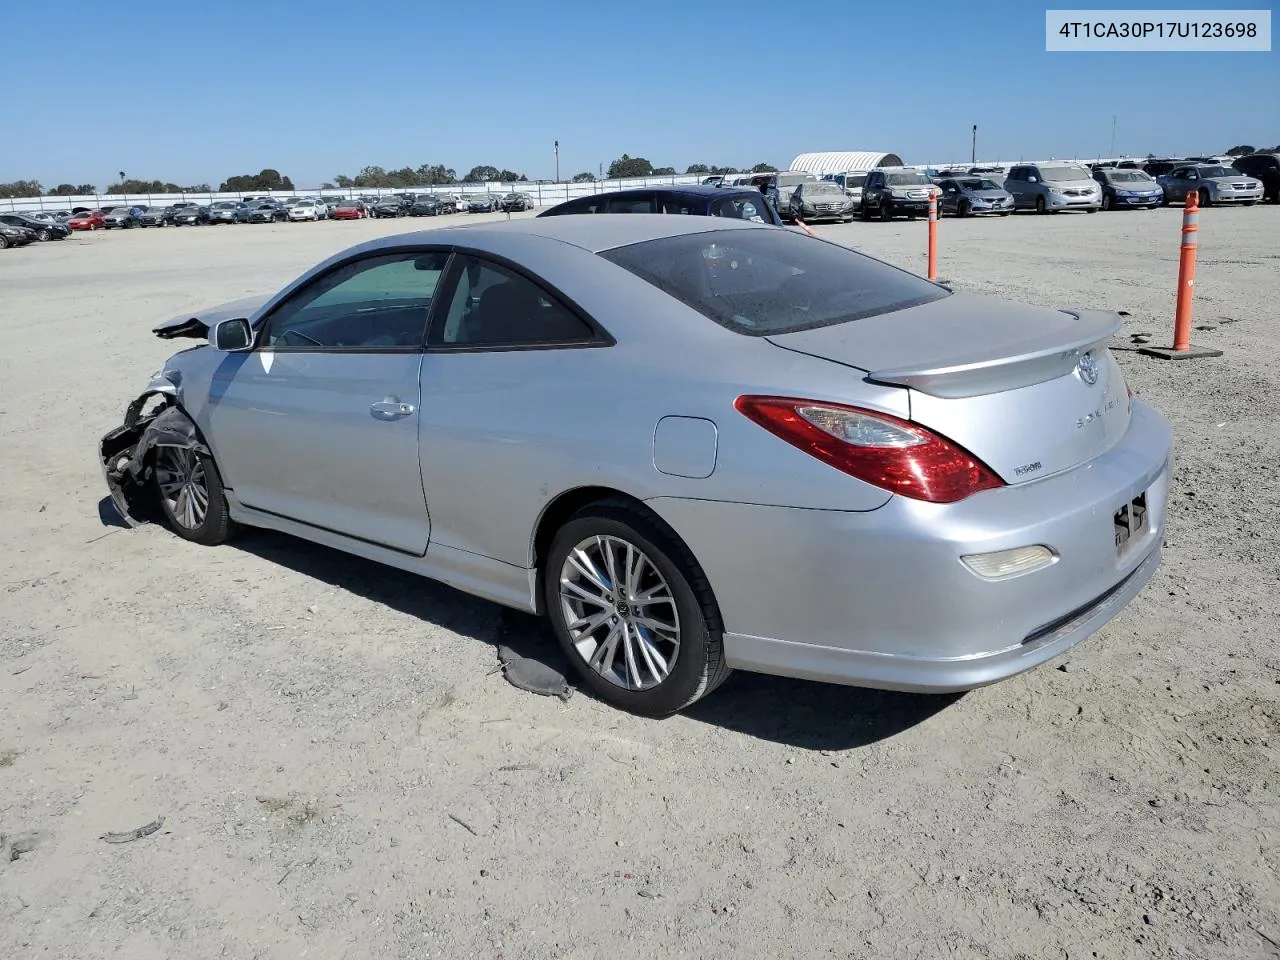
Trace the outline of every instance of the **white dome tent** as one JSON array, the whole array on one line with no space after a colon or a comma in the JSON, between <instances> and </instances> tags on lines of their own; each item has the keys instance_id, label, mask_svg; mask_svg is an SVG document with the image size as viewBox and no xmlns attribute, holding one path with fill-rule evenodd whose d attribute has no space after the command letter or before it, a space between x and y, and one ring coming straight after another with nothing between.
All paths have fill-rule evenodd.
<instances>
[{"instance_id":1,"label":"white dome tent","mask_svg":"<svg viewBox=\"0 0 1280 960\"><path fill-rule=\"evenodd\" d=\"M903 161L898 155L890 153L861 151L848 151L846 152L822 152L804 153L795 157L787 169L791 171L812 173L820 176L824 174L869 170L879 167L890 167L903 166Z\"/></svg>"}]
</instances>

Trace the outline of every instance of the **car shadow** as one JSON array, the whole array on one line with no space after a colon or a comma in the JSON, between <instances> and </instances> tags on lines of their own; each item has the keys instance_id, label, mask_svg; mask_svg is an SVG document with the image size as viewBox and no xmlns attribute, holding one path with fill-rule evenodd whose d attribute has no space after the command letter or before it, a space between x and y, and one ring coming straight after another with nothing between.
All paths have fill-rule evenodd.
<instances>
[{"instance_id":1,"label":"car shadow","mask_svg":"<svg viewBox=\"0 0 1280 960\"><path fill-rule=\"evenodd\" d=\"M682 712L684 717L751 737L808 750L848 750L872 744L913 728L959 700L962 694L928 696L863 689L738 671L715 692ZM230 546L461 635L493 646L506 645L518 656L536 660L562 673L582 696L595 697L589 689L580 684L545 619L490 603L432 580L281 533L257 529L236 539Z\"/></svg>"}]
</instances>

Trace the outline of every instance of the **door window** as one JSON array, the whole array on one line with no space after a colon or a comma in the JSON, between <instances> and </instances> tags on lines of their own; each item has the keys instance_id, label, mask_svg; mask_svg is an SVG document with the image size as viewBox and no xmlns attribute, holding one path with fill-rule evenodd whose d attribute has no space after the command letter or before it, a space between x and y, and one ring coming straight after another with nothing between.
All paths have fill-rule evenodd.
<instances>
[{"instance_id":1,"label":"door window","mask_svg":"<svg viewBox=\"0 0 1280 960\"><path fill-rule=\"evenodd\" d=\"M279 306L268 319L264 345L273 349L382 350L411 350L423 348L430 304L450 255L445 251L416 251L369 257L344 264L307 285Z\"/></svg>"},{"instance_id":2,"label":"door window","mask_svg":"<svg viewBox=\"0 0 1280 960\"><path fill-rule=\"evenodd\" d=\"M495 264L472 257L463 260L447 313L432 333L431 344L462 347L539 346L592 342L597 339L594 330L550 293L528 278Z\"/></svg>"}]
</instances>

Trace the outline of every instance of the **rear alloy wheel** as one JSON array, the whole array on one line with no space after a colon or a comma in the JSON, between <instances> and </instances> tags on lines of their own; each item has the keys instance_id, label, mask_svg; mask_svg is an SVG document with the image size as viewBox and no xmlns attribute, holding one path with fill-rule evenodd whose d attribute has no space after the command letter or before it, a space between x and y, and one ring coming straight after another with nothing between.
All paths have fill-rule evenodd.
<instances>
[{"instance_id":1,"label":"rear alloy wheel","mask_svg":"<svg viewBox=\"0 0 1280 960\"><path fill-rule=\"evenodd\" d=\"M606 500L581 510L559 530L548 552L544 585L546 606L559 642L584 682L603 700L622 709L649 716L666 716L677 712L716 688L731 673L724 661L720 618L709 583L689 551L662 522L635 505L621 500Z\"/></svg>"},{"instance_id":2,"label":"rear alloy wheel","mask_svg":"<svg viewBox=\"0 0 1280 960\"><path fill-rule=\"evenodd\" d=\"M219 472L211 458L188 448L171 446L156 447L153 476L157 496L169 528L183 539L209 546L219 545L227 541L233 530Z\"/></svg>"}]
</instances>

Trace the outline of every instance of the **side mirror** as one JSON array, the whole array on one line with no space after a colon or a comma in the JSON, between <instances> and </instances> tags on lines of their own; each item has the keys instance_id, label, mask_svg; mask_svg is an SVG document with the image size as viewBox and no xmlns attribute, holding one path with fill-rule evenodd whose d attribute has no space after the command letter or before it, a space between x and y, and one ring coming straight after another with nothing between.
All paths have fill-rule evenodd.
<instances>
[{"instance_id":1,"label":"side mirror","mask_svg":"<svg viewBox=\"0 0 1280 960\"><path fill-rule=\"evenodd\" d=\"M248 320L240 318L219 321L213 329L210 339L211 345L223 352L244 352L253 348L253 332Z\"/></svg>"},{"instance_id":2,"label":"side mirror","mask_svg":"<svg viewBox=\"0 0 1280 960\"><path fill-rule=\"evenodd\" d=\"M1027 181L1031 183L1035 183L1039 182L1038 178L1034 176L1028 176Z\"/></svg>"}]
</instances>

